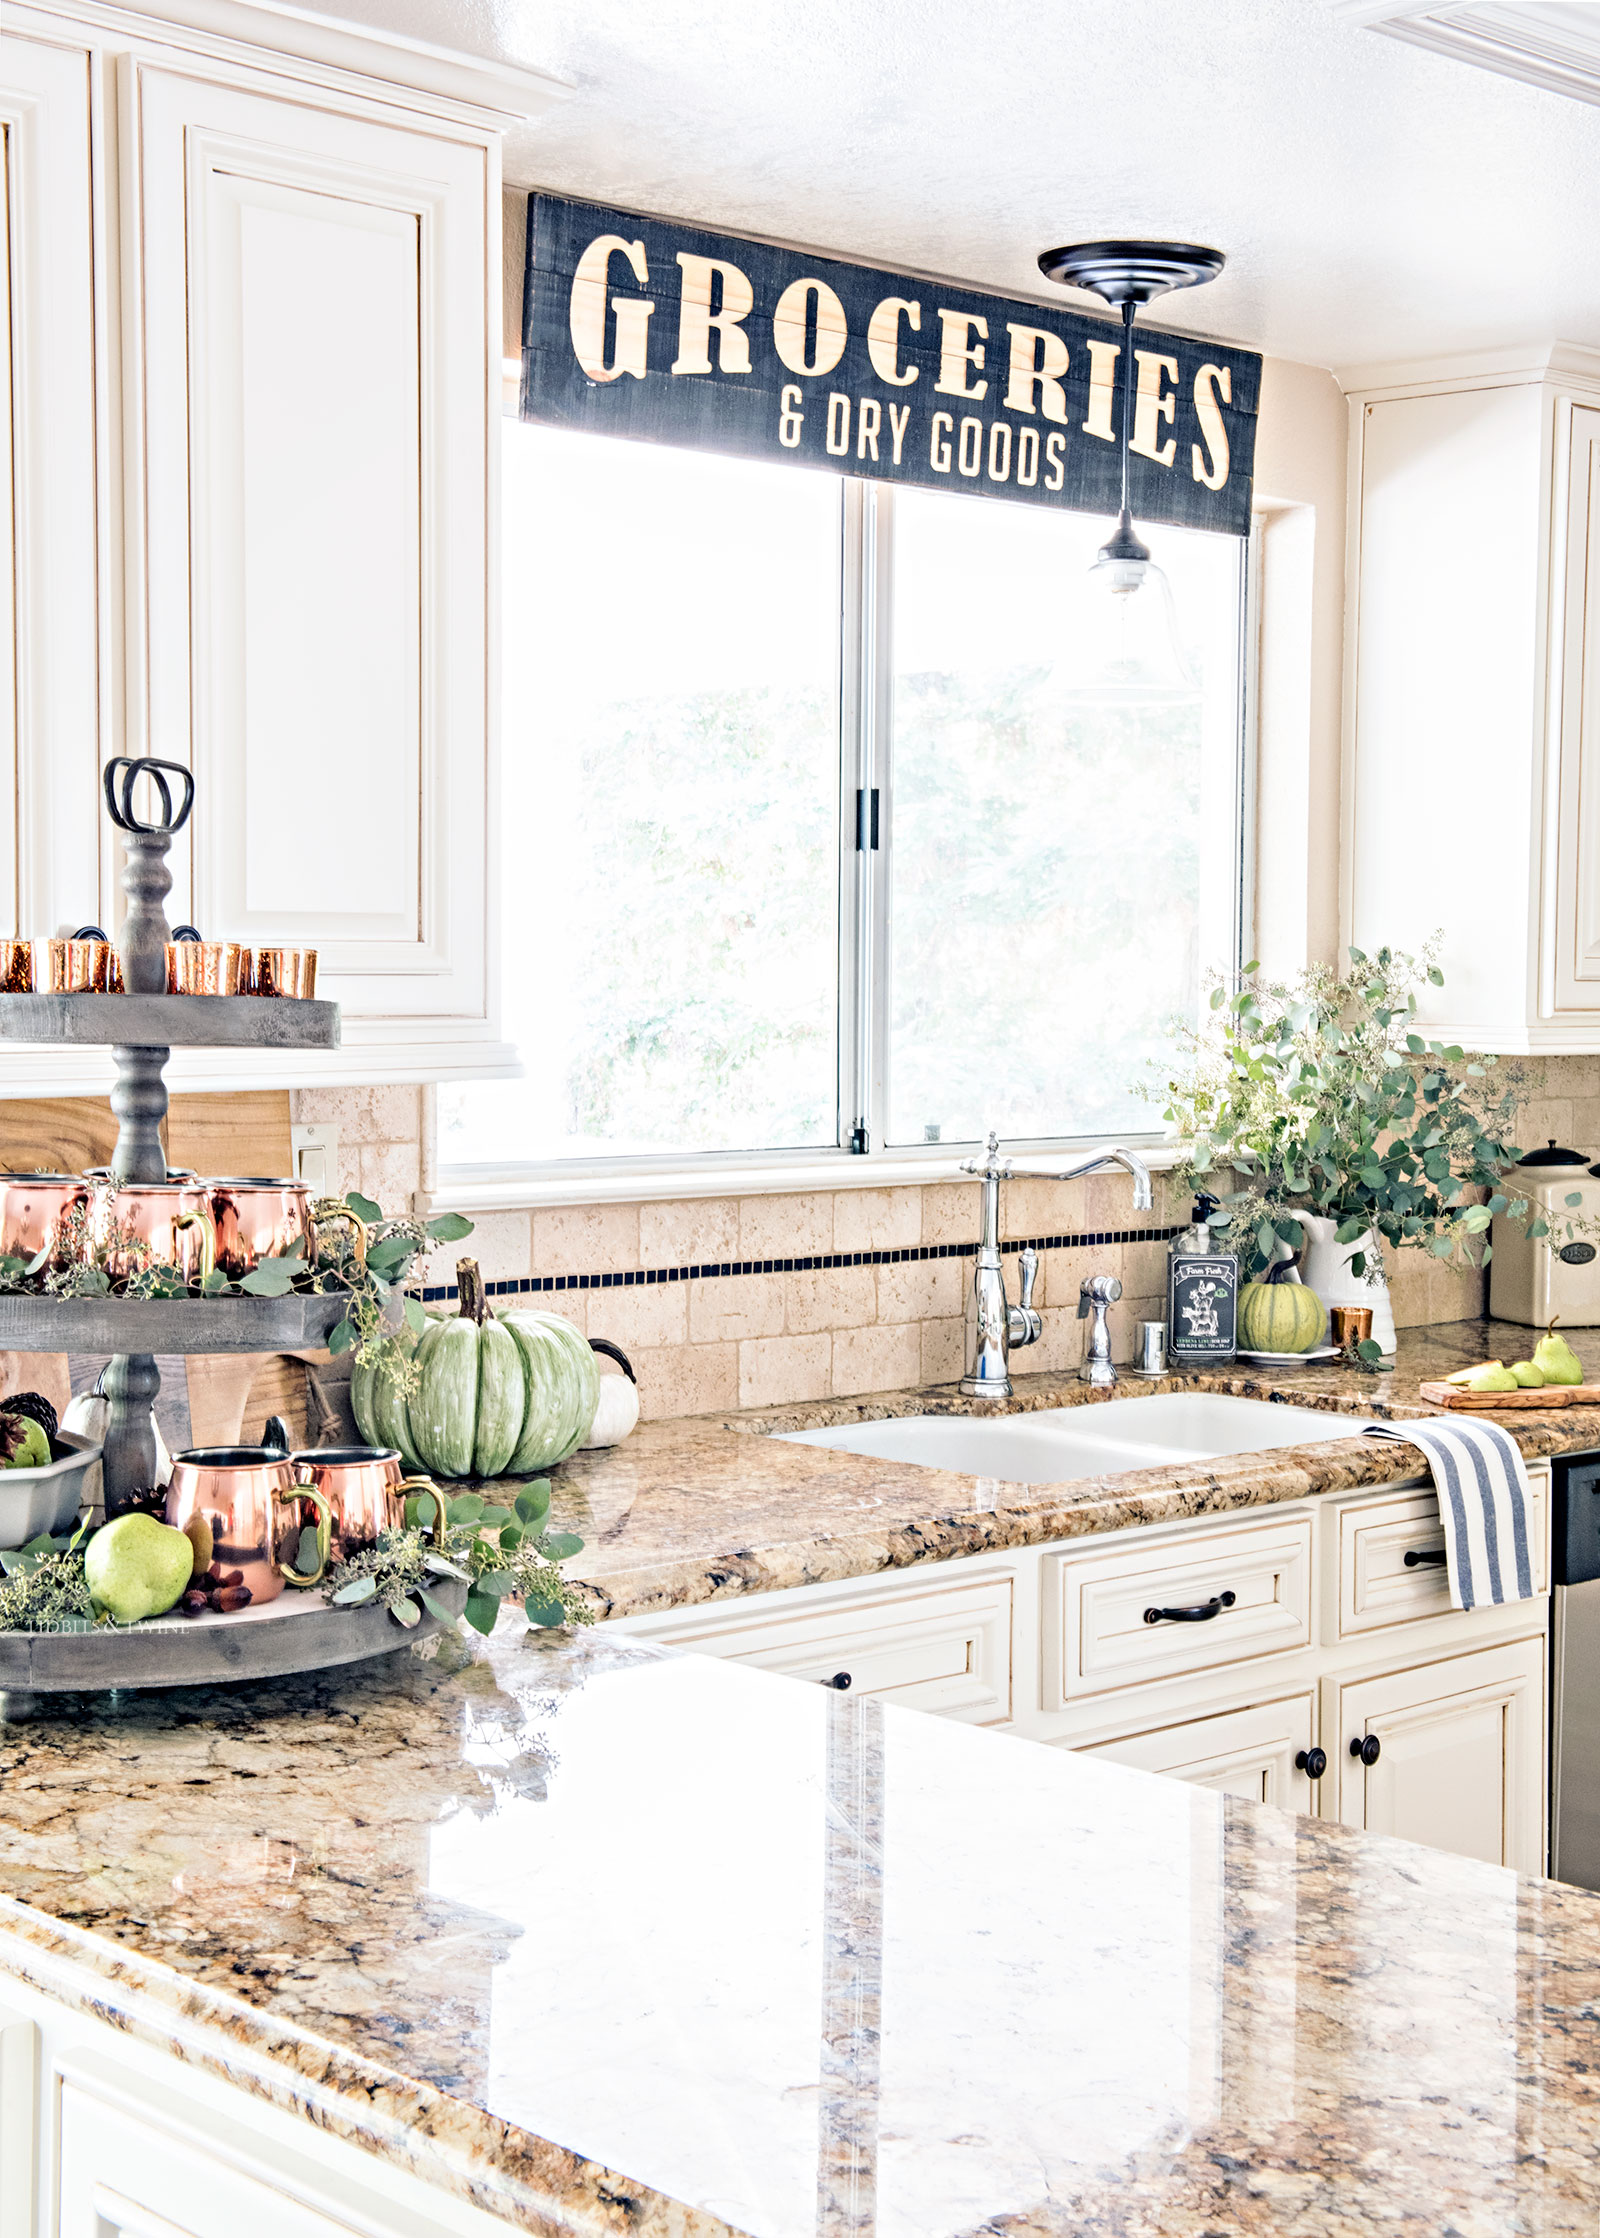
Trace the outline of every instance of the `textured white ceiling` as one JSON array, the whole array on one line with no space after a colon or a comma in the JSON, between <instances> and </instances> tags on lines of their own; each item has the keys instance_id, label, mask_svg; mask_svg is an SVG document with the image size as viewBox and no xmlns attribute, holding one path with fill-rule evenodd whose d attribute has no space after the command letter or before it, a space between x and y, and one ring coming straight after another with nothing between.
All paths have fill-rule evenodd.
<instances>
[{"instance_id":1,"label":"textured white ceiling","mask_svg":"<svg viewBox=\"0 0 1600 2238\"><path fill-rule=\"evenodd\" d=\"M1338 367L1556 338L1600 347L1600 109L1366 31L1316 0L874 0L343 0L334 13L570 76L577 91L509 146L508 178L1017 292L1049 295L1034 262L1039 250L1069 240L1135 232L1213 242L1230 257L1219 283L1162 305L1160 318L1308 362Z\"/></svg>"}]
</instances>

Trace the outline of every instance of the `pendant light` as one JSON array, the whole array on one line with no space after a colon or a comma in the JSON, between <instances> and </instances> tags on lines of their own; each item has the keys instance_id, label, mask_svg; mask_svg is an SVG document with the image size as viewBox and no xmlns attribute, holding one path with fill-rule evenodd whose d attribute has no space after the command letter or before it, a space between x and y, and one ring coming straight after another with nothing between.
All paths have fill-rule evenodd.
<instances>
[{"instance_id":1,"label":"pendant light","mask_svg":"<svg viewBox=\"0 0 1600 2238\"><path fill-rule=\"evenodd\" d=\"M1224 268L1222 252L1194 244L1147 241L1103 241L1058 247L1039 256L1040 270L1052 281L1089 290L1120 311L1123 329L1121 360L1121 507L1117 526L1089 573L1078 618L1081 649L1069 688L1074 699L1140 704L1192 699L1199 688L1183 656L1170 582L1134 529L1129 500L1129 467L1134 381L1134 320L1137 307L1167 292L1208 282Z\"/></svg>"}]
</instances>

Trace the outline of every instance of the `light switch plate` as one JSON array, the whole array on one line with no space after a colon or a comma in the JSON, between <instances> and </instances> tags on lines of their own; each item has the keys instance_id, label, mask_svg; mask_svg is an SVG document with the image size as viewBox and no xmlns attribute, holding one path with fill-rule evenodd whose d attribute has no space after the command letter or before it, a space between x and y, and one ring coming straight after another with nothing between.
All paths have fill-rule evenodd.
<instances>
[{"instance_id":1,"label":"light switch plate","mask_svg":"<svg viewBox=\"0 0 1600 2238\"><path fill-rule=\"evenodd\" d=\"M331 1123L305 1123L291 1125L291 1142L295 1177L317 1196L337 1195L339 1129Z\"/></svg>"}]
</instances>

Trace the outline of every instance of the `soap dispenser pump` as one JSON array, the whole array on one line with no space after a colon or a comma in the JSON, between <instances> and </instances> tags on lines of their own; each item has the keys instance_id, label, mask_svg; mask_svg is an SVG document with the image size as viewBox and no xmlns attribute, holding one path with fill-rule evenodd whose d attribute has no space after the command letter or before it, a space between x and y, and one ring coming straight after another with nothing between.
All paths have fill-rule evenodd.
<instances>
[{"instance_id":1,"label":"soap dispenser pump","mask_svg":"<svg viewBox=\"0 0 1600 2238\"><path fill-rule=\"evenodd\" d=\"M1206 1364L1235 1357L1236 1329L1240 1263L1236 1255L1218 1246L1212 1225L1218 1206L1215 1197L1202 1193L1195 1199L1191 1225L1176 1236L1170 1245L1168 1291L1168 1356L1173 1363Z\"/></svg>"}]
</instances>

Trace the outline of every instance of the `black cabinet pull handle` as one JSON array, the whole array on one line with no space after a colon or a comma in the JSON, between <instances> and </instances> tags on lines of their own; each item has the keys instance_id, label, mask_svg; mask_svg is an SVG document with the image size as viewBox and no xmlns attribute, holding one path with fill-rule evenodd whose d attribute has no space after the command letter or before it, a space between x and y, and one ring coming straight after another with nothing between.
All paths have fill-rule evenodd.
<instances>
[{"instance_id":1,"label":"black cabinet pull handle","mask_svg":"<svg viewBox=\"0 0 1600 2238\"><path fill-rule=\"evenodd\" d=\"M1325 1751L1320 1746L1298 1752L1294 1760L1295 1768L1303 1771L1309 1780L1319 1780L1327 1770L1328 1759Z\"/></svg>"},{"instance_id":2,"label":"black cabinet pull handle","mask_svg":"<svg viewBox=\"0 0 1600 2238\"><path fill-rule=\"evenodd\" d=\"M1143 1620L1148 1625L1164 1622L1203 1622L1212 1620L1224 1609L1235 1605L1236 1595L1231 1589L1202 1605L1171 1607L1147 1607L1143 1613Z\"/></svg>"},{"instance_id":3,"label":"black cabinet pull handle","mask_svg":"<svg viewBox=\"0 0 1600 2238\"><path fill-rule=\"evenodd\" d=\"M836 1690L845 1691L850 1689L852 1685L852 1675L847 1671L840 1671L822 1683Z\"/></svg>"},{"instance_id":4,"label":"black cabinet pull handle","mask_svg":"<svg viewBox=\"0 0 1600 2238\"><path fill-rule=\"evenodd\" d=\"M1411 1568L1423 1566L1442 1567L1447 1565L1448 1557L1446 1549L1413 1549L1407 1550L1404 1556L1404 1567Z\"/></svg>"},{"instance_id":5,"label":"black cabinet pull handle","mask_svg":"<svg viewBox=\"0 0 1600 2238\"><path fill-rule=\"evenodd\" d=\"M1354 1758L1358 1758L1365 1766L1370 1767L1378 1761L1381 1754L1381 1742L1377 1735L1369 1735L1364 1738L1352 1738L1349 1745L1349 1753Z\"/></svg>"}]
</instances>

